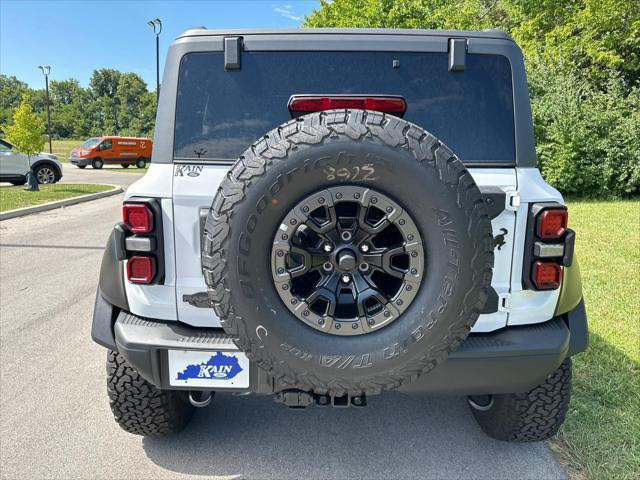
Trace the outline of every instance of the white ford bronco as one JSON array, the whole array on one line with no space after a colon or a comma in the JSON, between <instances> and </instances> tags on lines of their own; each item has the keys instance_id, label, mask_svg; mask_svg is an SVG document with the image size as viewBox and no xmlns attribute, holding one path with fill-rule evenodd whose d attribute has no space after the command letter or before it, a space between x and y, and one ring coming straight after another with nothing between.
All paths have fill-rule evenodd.
<instances>
[{"instance_id":1,"label":"white ford bronco","mask_svg":"<svg viewBox=\"0 0 640 480\"><path fill-rule=\"evenodd\" d=\"M107 387L114 418L129 433L163 436L186 427L196 407L206 406L217 391L270 396L290 408L366 406L367 398L388 391L464 395L485 433L504 441L536 441L552 436L563 422L570 398L571 357L587 348L588 331L572 232L561 194L543 181L537 166L529 98L522 53L510 37L499 31L350 30L187 30L169 48L158 109L152 163L146 175L126 190L122 222L115 225L103 257L92 328L92 339L107 348Z\"/></svg>"}]
</instances>

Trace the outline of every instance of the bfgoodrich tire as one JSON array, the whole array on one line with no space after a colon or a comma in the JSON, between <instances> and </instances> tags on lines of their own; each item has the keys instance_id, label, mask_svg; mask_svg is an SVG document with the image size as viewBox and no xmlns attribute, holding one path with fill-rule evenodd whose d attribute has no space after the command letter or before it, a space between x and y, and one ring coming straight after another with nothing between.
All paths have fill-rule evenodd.
<instances>
[{"instance_id":1,"label":"bfgoodrich tire","mask_svg":"<svg viewBox=\"0 0 640 480\"><path fill-rule=\"evenodd\" d=\"M569 406L571 389L571 359L567 358L558 369L551 374L542 384L525 393L474 397L469 397L469 403L474 416L480 426L486 434L493 438L504 441L530 442L545 440L553 436L558 430L564 421Z\"/></svg>"},{"instance_id":2,"label":"bfgoodrich tire","mask_svg":"<svg viewBox=\"0 0 640 480\"><path fill-rule=\"evenodd\" d=\"M493 266L492 228L479 190L460 160L442 143L423 129L393 116L362 110L335 110L299 117L266 134L241 156L220 186L207 217L201 262L210 294L223 326L241 350L274 376L283 388L296 388L334 396L372 394L401 386L438 365L465 339L485 303ZM338 204L348 199L370 206L378 196L385 199L377 213L379 222L393 222L404 241L403 247L409 253L396 269L403 270L402 279L411 289L409 296L404 285L396 295L378 294L382 310L351 321L338 321L338 312L323 315L293 306L312 300L287 296L292 292L287 282L276 278L287 269L278 262L291 256L278 248L299 233L307 202ZM345 253L339 235L333 252L344 257L327 261L326 269L345 269L347 280L360 278L362 253L356 249ZM338 285L335 297L344 293ZM374 238L372 249L379 249Z\"/></svg>"},{"instance_id":3,"label":"bfgoodrich tire","mask_svg":"<svg viewBox=\"0 0 640 480\"><path fill-rule=\"evenodd\" d=\"M117 352L109 351L107 359L107 383L110 405L115 419L122 429L130 433L146 436L162 436L181 431L189 422L195 409L189 402L186 392L178 391L160 390L140 376L137 371L127 364L123 357Z\"/></svg>"}]
</instances>

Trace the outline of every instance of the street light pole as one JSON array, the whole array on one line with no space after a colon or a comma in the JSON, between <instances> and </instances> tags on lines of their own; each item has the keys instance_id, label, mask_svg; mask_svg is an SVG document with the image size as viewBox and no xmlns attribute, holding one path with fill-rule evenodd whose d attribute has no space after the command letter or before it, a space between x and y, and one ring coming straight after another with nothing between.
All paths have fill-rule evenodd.
<instances>
[{"instance_id":1,"label":"street light pole","mask_svg":"<svg viewBox=\"0 0 640 480\"><path fill-rule=\"evenodd\" d=\"M159 100L160 88L159 60L159 37L162 30L162 24L161 19L157 18L150 21L146 23L153 29L156 39L156 82L157 86L156 90L157 96L157 100Z\"/></svg>"},{"instance_id":2,"label":"street light pole","mask_svg":"<svg viewBox=\"0 0 640 480\"><path fill-rule=\"evenodd\" d=\"M47 65L43 65L38 67L42 72L45 77L46 96L47 112L47 133L50 153L52 153L51 125L50 112L49 87L48 77L50 73L51 66Z\"/></svg>"}]
</instances>

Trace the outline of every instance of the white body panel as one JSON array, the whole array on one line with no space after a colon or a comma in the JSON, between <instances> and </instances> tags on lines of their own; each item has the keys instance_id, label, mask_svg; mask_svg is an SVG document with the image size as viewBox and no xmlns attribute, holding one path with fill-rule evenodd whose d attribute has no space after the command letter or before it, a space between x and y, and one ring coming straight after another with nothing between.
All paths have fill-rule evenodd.
<instances>
[{"instance_id":1,"label":"white body panel","mask_svg":"<svg viewBox=\"0 0 640 480\"><path fill-rule=\"evenodd\" d=\"M125 198L145 196L165 198L162 202L166 266L165 284L161 286L146 286L127 284L126 290L131 311L140 316L169 320L177 320L194 326L217 327L221 324L212 309L198 308L183 301L183 295L207 291L200 266L200 211L209 209L215 194L229 167L215 165L151 164L148 173L128 189ZM519 195L520 205L510 205L492 221L494 236L503 235L504 244L496 250L492 285L500 297L500 309L494 313L481 315L472 331L477 332L493 331L509 325L543 322L552 318L560 290L545 292L524 291L521 281L524 243L529 202L563 202L560 194L544 182L537 169L491 168L478 168L469 170L478 185L497 187L507 193L507 203Z\"/></svg>"},{"instance_id":2,"label":"white body panel","mask_svg":"<svg viewBox=\"0 0 640 480\"><path fill-rule=\"evenodd\" d=\"M511 289L511 297L509 301L510 315L508 325L519 325L544 322L552 318L559 299L560 289L548 291L539 291L523 290L521 281L522 275L524 248L524 242L526 233L527 215L529 204L539 202L556 202L564 204L564 200L559 192L545 182L537 168L516 168L518 191L521 203L517 213L516 237L515 241L518 246L514 252Z\"/></svg>"}]
</instances>

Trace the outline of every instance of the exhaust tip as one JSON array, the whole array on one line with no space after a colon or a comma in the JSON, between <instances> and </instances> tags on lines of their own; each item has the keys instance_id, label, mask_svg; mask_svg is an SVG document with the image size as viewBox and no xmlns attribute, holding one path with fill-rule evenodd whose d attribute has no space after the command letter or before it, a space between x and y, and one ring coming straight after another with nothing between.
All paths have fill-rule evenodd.
<instances>
[{"instance_id":1,"label":"exhaust tip","mask_svg":"<svg viewBox=\"0 0 640 480\"><path fill-rule=\"evenodd\" d=\"M214 396L215 392L211 391L190 391L188 394L189 401L194 407L201 408L205 407L209 405Z\"/></svg>"}]
</instances>

